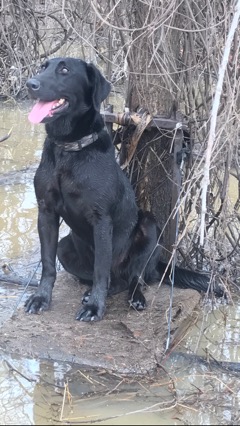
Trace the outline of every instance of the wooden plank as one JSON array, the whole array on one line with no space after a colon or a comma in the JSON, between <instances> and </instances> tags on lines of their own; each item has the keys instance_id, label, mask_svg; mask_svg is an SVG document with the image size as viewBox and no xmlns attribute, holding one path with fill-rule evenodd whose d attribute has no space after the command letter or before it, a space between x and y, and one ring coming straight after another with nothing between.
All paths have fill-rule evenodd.
<instances>
[{"instance_id":1,"label":"wooden plank","mask_svg":"<svg viewBox=\"0 0 240 426\"><path fill-rule=\"evenodd\" d=\"M135 125L139 124L141 121L141 115L136 113L112 113L108 111L102 111L101 114L103 118L106 123L114 123L118 124L122 126ZM152 118L147 127L148 128L156 127L165 130L173 130L177 127L181 126L183 130L187 130L188 128L187 124L182 122L180 124L179 121L174 119L157 116Z\"/></svg>"}]
</instances>

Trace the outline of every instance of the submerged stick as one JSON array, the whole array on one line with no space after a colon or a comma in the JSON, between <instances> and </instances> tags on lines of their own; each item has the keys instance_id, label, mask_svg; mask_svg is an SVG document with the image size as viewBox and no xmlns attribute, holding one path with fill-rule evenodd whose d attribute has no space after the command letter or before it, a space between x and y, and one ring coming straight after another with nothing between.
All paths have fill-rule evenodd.
<instances>
[{"instance_id":1,"label":"submerged stick","mask_svg":"<svg viewBox=\"0 0 240 426\"><path fill-rule=\"evenodd\" d=\"M32 278L30 282L28 284L29 279L16 275L15 273L13 274L10 273L8 274L3 273L2 275L0 272L0 282L3 282L7 284L16 284L24 286L27 286L27 284L30 286L34 287L38 287L38 280Z\"/></svg>"},{"instance_id":2,"label":"submerged stick","mask_svg":"<svg viewBox=\"0 0 240 426\"><path fill-rule=\"evenodd\" d=\"M0 137L0 142L2 142L8 139L10 136L12 132L12 127L7 134L8 135L6 135L1 138Z\"/></svg>"}]
</instances>

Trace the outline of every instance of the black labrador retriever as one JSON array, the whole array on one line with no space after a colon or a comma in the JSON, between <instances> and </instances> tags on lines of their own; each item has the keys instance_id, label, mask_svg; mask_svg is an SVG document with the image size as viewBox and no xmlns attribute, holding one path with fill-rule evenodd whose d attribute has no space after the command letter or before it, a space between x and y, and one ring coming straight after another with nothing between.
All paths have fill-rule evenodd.
<instances>
[{"instance_id":1,"label":"black labrador retriever","mask_svg":"<svg viewBox=\"0 0 240 426\"><path fill-rule=\"evenodd\" d=\"M142 283L151 283L160 280L165 271L166 266L160 259L158 240L160 232L152 213L139 211L135 201L135 194L128 179L115 160L115 150L100 113L100 103L107 98L111 88L110 84L93 64L89 64L80 59L68 58L54 58L45 62L37 74L26 82L31 97L37 101L29 115L29 120L34 123L45 123L47 135L44 146L41 161L34 179L35 190L38 204L38 229L41 246L42 274L40 284L36 292L26 301L25 310L32 313L48 309L52 298L52 291L56 277L56 254L65 270L91 286L91 292L86 293L75 319L84 321L101 320L104 314L107 295L113 294L127 289L131 305L138 310L145 309L146 302L140 288ZM177 285L207 292L209 281L208 276L176 267L175 280ZM60 217L64 220L71 230L70 234L58 242ZM217 288L216 292L220 295L221 291Z\"/></svg>"}]
</instances>

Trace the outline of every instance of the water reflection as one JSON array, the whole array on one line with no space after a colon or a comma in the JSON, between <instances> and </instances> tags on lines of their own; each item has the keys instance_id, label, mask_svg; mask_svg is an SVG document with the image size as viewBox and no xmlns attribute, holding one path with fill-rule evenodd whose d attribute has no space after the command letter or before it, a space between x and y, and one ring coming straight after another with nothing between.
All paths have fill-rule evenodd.
<instances>
[{"instance_id":1,"label":"water reflection","mask_svg":"<svg viewBox=\"0 0 240 426\"><path fill-rule=\"evenodd\" d=\"M93 370L89 371L79 366L61 362L42 361L4 357L0 363L0 390L1 394L0 415L0 424L22 424L47 425L60 423L65 424L87 424L93 423L107 425L137 425L141 424L160 425L196 424L200 425L221 424L238 424L240 394L237 375L212 370L196 362L189 363L185 358L178 355L172 355L164 365L165 371L161 370L153 377L130 378L119 375L112 375L103 370Z\"/></svg>"},{"instance_id":2,"label":"water reflection","mask_svg":"<svg viewBox=\"0 0 240 426\"><path fill-rule=\"evenodd\" d=\"M12 107L7 105L0 109L1 134L4 135L12 128L12 133L9 139L0 145L0 171L1 175L0 186L0 202L1 206L0 227L0 260L5 261L12 258L23 257L33 249L38 243L38 238L36 230L36 219L37 215L36 202L33 185L34 166L40 159L41 151L44 135L44 128L31 125L27 119L27 115L29 108L28 102L21 106L16 106Z\"/></svg>"},{"instance_id":3,"label":"water reflection","mask_svg":"<svg viewBox=\"0 0 240 426\"><path fill-rule=\"evenodd\" d=\"M36 208L36 201L32 186L32 182L29 182L24 185L18 185L16 190L15 186L5 185L0 188L1 212L0 222L1 258L7 260L19 256L25 256L26 253L30 253L31 249L38 243L38 238L36 232L37 215Z\"/></svg>"},{"instance_id":4,"label":"water reflection","mask_svg":"<svg viewBox=\"0 0 240 426\"><path fill-rule=\"evenodd\" d=\"M211 354L215 359L223 361L240 362L240 306L238 300L234 306L230 304L219 305L213 310L206 305L203 309L202 315L197 324L193 325L188 335L184 340L184 345L179 344L178 348L179 350L184 349L190 353L197 353L198 355L206 357L206 355Z\"/></svg>"},{"instance_id":5,"label":"water reflection","mask_svg":"<svg viewBox=\"0 0 240 426\"><path fill-rule=\"evenodd\" d=\"M46 424L44 423L40 423L38 414L36 417L37 407L43 403L44 407L44 411L42 413L41 419L46 418L50 420L47 424L51 424L52 413L47 411L48 407L54 404L54 398L51 398L50 405L48 399L51 395L50 391L45 397L43 392L39 392L39 380L41 372L41 366L38 360L30 359L19 360L15 359L6 359L0 363L0 375L2 379L0 384L1 394L0 414L1 424L17 424L21 425L34 424ZM57 363L54 363L51 369L52 374L49 374L49 380L54 380L50 383L56 384L61 383L61 387L63 388L63 381L64 375L68 370L67 365L63 371L63 365L58 368ZM43 364L43 368L42 377L48 373L48 366ZM60 404L62 398L56 393L56 395ZM34 401L36 395L36 407L35 407ZM53 389L60 389L53 386Z\"/></svg>"}]
</instances>

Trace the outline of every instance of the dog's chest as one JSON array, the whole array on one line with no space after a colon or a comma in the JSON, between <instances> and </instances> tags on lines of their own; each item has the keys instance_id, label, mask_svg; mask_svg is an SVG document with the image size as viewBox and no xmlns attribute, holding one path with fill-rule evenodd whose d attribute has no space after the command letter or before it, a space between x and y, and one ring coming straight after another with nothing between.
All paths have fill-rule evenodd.
<instances>
[{"instance_id":1,"label":"dog's chest","mask_svg":"<svg viewBox=\"0 0 240 426\"><path fill-rule=\"evenodd\" d=\"M44 200L44 203L47 208L54 208L55 211L62 216L81 214L85 215L88 208L92 208L92 202L94 189L92 184L93 180L89 173L84 166L82 167L78 167L64 163L58 162L55 166L47 167L41 165L37 171L35 178L35 185L36 195L38 200Z\"/></svg>"}]
</instances>

